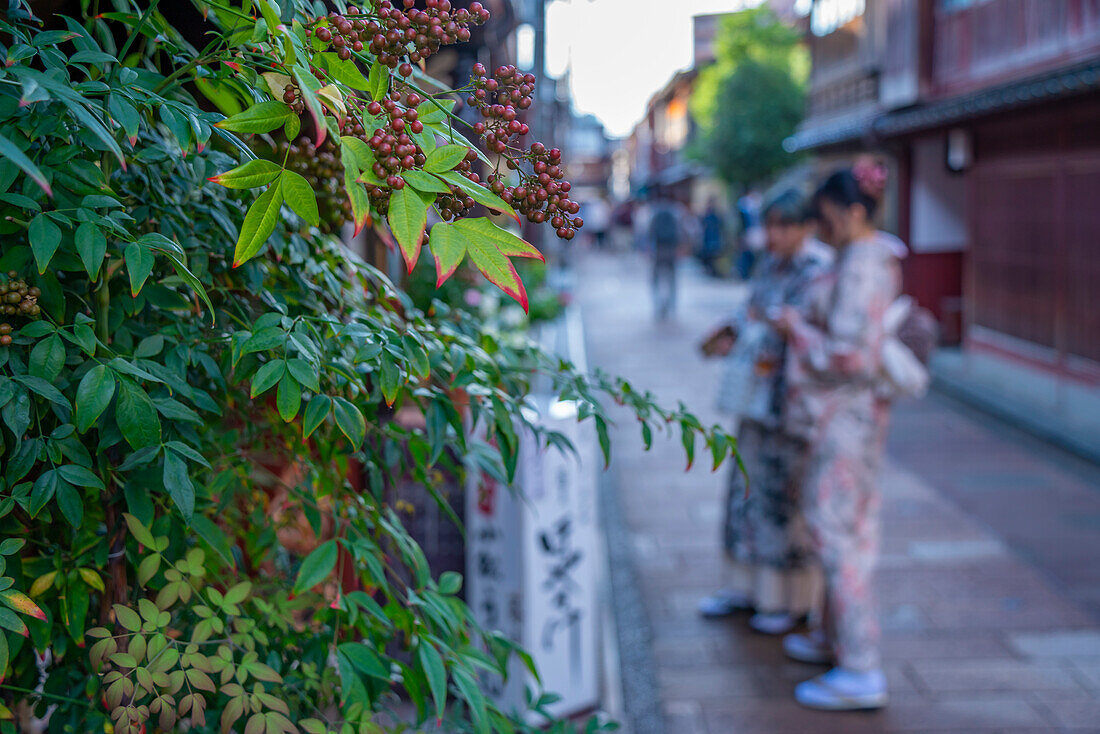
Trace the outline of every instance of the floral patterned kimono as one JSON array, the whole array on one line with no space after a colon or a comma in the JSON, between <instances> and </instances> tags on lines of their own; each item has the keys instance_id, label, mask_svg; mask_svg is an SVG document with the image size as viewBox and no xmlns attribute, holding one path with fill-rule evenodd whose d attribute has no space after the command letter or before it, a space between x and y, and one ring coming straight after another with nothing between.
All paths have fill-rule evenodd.
<instances>
[{"instance_id":1,"label":"floral patterned kimono","mask_svg":"<svg viewBox=\"0 0 1100 734\"><path fill-rule=\"evenodd\" d=\"M819 243L808 244L792 258L782 259L770 256L758 267L747 306L734 322L739 334L745 334L750 321L756 321L755 328L764 330L753 349L755 367L747 409L743 412L737 433L745 474L735 468L731 472L723 541L728 554L744 576L734 584L754 596L758 611L787 611L800 614L808 611L809 594L795 588L798 582L793 577L813 557L809 539L799 511L798 481L806 449L805 441L787 434L781 422L785 388L784 361L786 357L786 339L761 321L767 311L783 306L802 307L809 284L828 269L833 251Z\"/></svg>"},{"instance_id":2,"label":"floral patterned kimono","mask_svg":"<svg viewBox=\"0 0 1100 734\"><path fill-rule=\"evenodd\" d=\"M810 445L803 485L803 511L825 574L826 586L825 626L840 666L854 670L871 670L879 666L878 627L869 586L878 551L881 498L877 480L887 426L889 404L878 396L884 313L900 293L900 267L888 234L880 234L848 245L840 252L834 269L812 285L803 320L796 324L790 339L787 366L788 410L784 421L790 431L805 438Z\"/></svg>"}]
</instances>

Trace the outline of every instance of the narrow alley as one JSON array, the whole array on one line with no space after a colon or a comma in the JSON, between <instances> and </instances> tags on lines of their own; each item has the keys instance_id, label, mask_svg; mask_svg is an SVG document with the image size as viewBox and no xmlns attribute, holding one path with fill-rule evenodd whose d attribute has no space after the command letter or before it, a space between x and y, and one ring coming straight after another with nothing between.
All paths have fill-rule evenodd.
<instances>
[{"instance_id":1,"label":"narrow alley","mask_svg":"<svg viewBox=\"0 0 1100 734\"><path fill-rule=\"evenodd\" d=\"M1100 732L1100 470L935 392L920 403L901 405L895 412L883 482L885 496L883 557L876 577L891 702L884 711L867 714L826 714L801 710L792 699L793 685L823 670L784 659L779 640L750 632L744 616L711 622L698 616L695 603L721 583L720 526L727 467L713 474L704 463L685 474L678 440L660 441L647 455L630 420L618 422L605 502L627 723L632 734L779 734L843 732ZM706 424L723 420L713 407L718 364L702 360L696 347L704 334L736 305L744 290L730 281L708 279L684 262L677 315L668 323L656 323L649 302L647 261L635 255L589 253L577 260L578 290L592 365L624 376L668 402L683 400Z\"/></svg>"}]
</instances>

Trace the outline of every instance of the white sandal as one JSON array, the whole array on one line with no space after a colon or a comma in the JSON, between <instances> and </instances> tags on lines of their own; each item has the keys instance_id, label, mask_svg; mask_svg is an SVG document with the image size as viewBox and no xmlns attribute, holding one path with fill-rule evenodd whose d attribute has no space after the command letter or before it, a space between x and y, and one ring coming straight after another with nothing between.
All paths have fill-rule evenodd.
<instances>
[{"instance_id":1,"label":"white sandal","mask_svg":"<svg viewBox=\"0 0 1100 734\"><path fill-rule=\"evenodd\" d=\"M851 711L880 709L886 706L888 698L886 680L881 670L862 672L846 670L838 667L811 680L799 684L795 690L796 701L806 707L820 710L835 711Z\"/></svg>"}]
</instances>

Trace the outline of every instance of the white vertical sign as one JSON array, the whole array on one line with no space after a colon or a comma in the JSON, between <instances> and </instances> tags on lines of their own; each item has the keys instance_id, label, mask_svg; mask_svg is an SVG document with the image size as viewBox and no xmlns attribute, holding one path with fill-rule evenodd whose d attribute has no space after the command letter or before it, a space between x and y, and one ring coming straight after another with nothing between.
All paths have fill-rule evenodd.
<instances>
[{"instance_id":1,"label":"white vertical sign","mask_svg":"<svg viewBox=\"0 0 1100 734\"><path fill-rule=\"evenodd\" d=\"M599 614L597 602L598 532L596 485L597 462L594 433L588 425L577 424L575 405L560 402L552 404L537 421L544 429L561 432L576 446L577 454L563 453L556 449L539 450L532 434L523 435L516 484L524 496L519 500L505 488L483 477L468 487L467 511L469 544L467 554L469 603L482 626L501 630L531 653L542 676L543 689L562 698L549 708L555 716L565 716L593 708L599 704ZM487 682L487 692L506 708L519 708L523 702L523 687L532 682L515 675L507 686Z\"/></svg>"}]
</instances>

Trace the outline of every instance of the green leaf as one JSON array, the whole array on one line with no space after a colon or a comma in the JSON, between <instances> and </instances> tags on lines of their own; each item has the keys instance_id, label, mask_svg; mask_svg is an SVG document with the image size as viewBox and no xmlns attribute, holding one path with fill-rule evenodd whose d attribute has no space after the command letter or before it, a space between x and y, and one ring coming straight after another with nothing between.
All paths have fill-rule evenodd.
<instances>
[{"instance_id":1,"label":"green leaf","mask_svg":"<svg viewBox=\"0 0 1100 734\"><path fill-rule=\"evenodd\" d=\"M292 171L284 170L281 177L281 183L284 199L294 212L307 222L313 226L318 226L320 221L316 196L312 187L302 176Z\"/></svg>"},{"instance_id":2,"label":"green leaf","mask_svg":"<svg viewBox=\"0 0 1100 734\"><path fill-rule=\"evenodd\" d=\"M540 251L515 234L500 227L490 220L484 217L462 219L454 225L470 238L478 238L492 243L501 254L510 257L519 257L535 259L545 262L545 258Z\"/></svg>"},{"instance_id":3,"label":"green leaf","mask_svg":"<svg viewBox=\"0 0 1100 734\"><path fill-rule=\"evenodd\" d=\"M368 77L369 91L372 98L376 101L381 101L386 95L388 91L390 75L388 69L382 64L376 61L371 67Z\"/></svg>"},{"instance_id":4,"label":"green leaf","mask_svg":"<svg viewBox=\"0 0 1100 734\"><path fill-rule=\"evenodd\" d=\"M325 60L329 73L334 80L358 91L371 91L372 87L370 81L362 73L352 59L342 60L334 53L321 54Z\"/></svg>"},{"instance_id":5,"label":"green leaf","mask_svg":"<svg viewBox=\"0 0 1100 734\"><path fill-rule=\"evenodd\" d=\"M38 342L31 352L29 364L29 370L30 374L50 382L54 382L60 374L65 364L66 354L64 343L59 335L55 333L51 336Z\"/></svg>"},{"instance_id":6,"label":"green leaf","mask_svg":"<svg viewBox=\"0 0 1100 734\"><path fill-rule=\"evenodd\" d=\"M451 595L457 594L461 589L463 581L461 574L449 571L444 573L440 576L439 585L439 589L441 593Z\"/></svg>"},{"instance_id":7,"label":"green leaf","mask_svg":"<svg viewBox=\"0 0 1100 734\"><path fill-rule=\"evenodd\" d=\"M115 93L110 95L108 102L108 108L115 121L123 127L131 145L136 143L138 133L140 129L140 117L138 113L130 103L124 100L120 94Z\"/></svg>"},{"instance_id":8,"label":"green leaf","mask_svg":"<svg viewBox=\"0 0 1100 734\"><path fill-rule=\"evenodd\" d=\"M136 297L142 289L145 282L151 273L155 260L153 253L145 247L135 242L127 245L125 249L124 254L131 286L131 294Z\"/></svg>"},{"instance_id":9,"label":"green leaf","mask_svg":"<svg viewBox=\"0 0 1100 734\"><path fill-rule=\"evenodd\" d=\"M401 370L393 359L384 354L380 364L380 387L387 405L392 405L396 397L401 381Z\"/></svg>"},{"instance_id":10,"label":"green leaf","mask_svg":"<svg viewBox=\"0 0 1100 734\"><path fill-rule=\"evenodd\" d=\"M370 219L371 213L369 197L364 186L351 180L350 184L346 182L346 188L352 208L354 225L354 235L358 235Z\"/></svg>"},{"instance_id":11,"label":"green leaf","mask_svg":"<svg viewBox=\"0 0 1100 734\"><path fill-rule=\"evenodd\" d=\"M436 264L437 274L437 287L441 286L456 270L466 254L465 236L459 231L454 229L454 225L446 222L439 222L432 226L430 237L429 247Z\"/></svg>"},{"instance_id":12,"label":"green leaf","mask_svg":"<svg viewBox=\"0 0 1100 734\"><path fill-rule=\"evenodd\" d=\"M694 431L686 424L681 424L681 442L687 458L687 468L689 471L694 462L695 454L695 444L696 436Z\"/></svg>"},{"instance_id":13,"label":"green leaf","mask_svg":"<svg viewBox=\"0 0 1100 734\"><path fill-rule=\"evenodd\" d=\"M390 677L390 672L383 663L375 651L363 642L347 642L339 645L337 649L339 653L345 655L355 668L361 672L373 677L388 681Z\"/></svg>"},{"instance_id":14,"label":"green leaf","mask_svg":"<svg viewBox=\"0 0 1100 734\"><path fill-rule=\"evenodd\" d=\"M283 199L281 177L258 197L247 212L235 247L233 267L236 267L250 259L257 253L273 232L279 219L279 212Z\"/></svg>"},{"instance_id":15,"label":"green leaf","mask_svg":"<svg viewBox=\"0 0 1100 734\"><path fill-rule=\"evenodd\" d=\"M113 605L117 623L130 632L140 632L142 625L142 621L138 613L128 607L118 604Z\"/></svg>"},{"instance_id":16,"label":"green leaf","mask_svg":"<svg viewBox=\"0 0 1100 734\"><path fill-rule=\"evenodd\" d=\"M25 637L29 635L28 629L25 623L13 612L5 607L0 607L0 627ZM0 638L4 638L4 635L0 634ZM0 668L1 674L4 668Z\"/></svg>"},{"instance_id":17,"label":"green leaf","mask_svg":"<svg viewBox=\"0 0 1100 734\"><path fill-rule=\"evenodd\" d=\"M270 350L284 345L287 340L287 334L280 326L266 326L261 328L255 333L251 335L241 348L242 354L247 354Z\"/></svg>"},{"instance_id":18,"label":"green leaf","mask_svg":"<svg viewBox=\"0 0 1100 734\"><path fill-rule=\"evenodd\" d=\"M328 133L327 122L324 112L324 108L317 94L322 88L320 83L314 74L307 68L297 64L292 70L292 75L297 83L300 96L314 121L315 133L315 145L319 147L324 141Z\"/></svg>"},{"instance_id":19,"label":"green leaf","mask_svg":"<svg viewBox=\"0 0 1100 734\"><path fill-rule=\"evenodd\" d=\"M351 136L341 136L341 153L342 161L347 169L349 161L345 158L345 151L352 156L353 169L357 172L370 171L376 162L374 154L368 145L361 139ZM373 175L371 174L372 180L376 180Z\"/></svg>"},{"instance_id":20,"label":"green leaf","mask_svg":"<svg viewBox=\"0 0 1100 734\"><path fill-rule=\"evenodd\" d=\"M109 405L115 393L116 386L113 374L103 365L96 365L85 374L77 388L75 410L75 422L78 430L83 433L87 431L98 419Z\"/></svg>"},{"instance_id":21,"label":"green leaf","mask_svg":"<svg viewBox=\"0 0 1100 734\"><path fill-rule=\"evenodd\" d=\"M440 100L430 99L422 102L417 106L418 119L426 125L434 123L441 123L448 119L448 112L451 112L455 106L455 101L446 99Z\"/></svg>"},{"instance_id":22,"label":"green leaf","mask_svg":"<svg viewBox=\"0 0 1100 734\"><path fill-rule=\"evenodd\" d=\"M431 643L422 638L418 646L417 653L418 661L426 676L436 710L437 719L443 716L446 701L447 683L446 671L443 660L439 653Z\"/></svg>"},{"instance_id":23,"label":"green leaf","mask_svg":"<svg viewBox=\"0 0 1100 734\"><path fill-rule=\"evenodd\" d=\"M320 388L318 370L305 360L298 358L294 358L287 361L287 366L290 373L300 383L306 388L314 392L318 392Z\"/></svg>"},{"instance_id":24,"label":"green leaf","mask_svg":"<svg viewBox=\"0 0 1100 734\"><path fill-rule=\"evenodd\" d=\"M94 472L85 467L73 464L62 465L58 470L60 475L63 479L72 484L78 486L95 488L102 491L106 488L103 482Z\"/></svg>"},{"instance_id":25,"label":"green leaf","mask_svg":"<svg viewBox=\"0 0 1100 734\"><path fill-rule=\"evenodd\" d=\"M365 418L359 408L342 397L334 397L334 413L337 425L352 444L353 448L358 449L362 444L365 438L366 428Z\"/></svg>"},{"instance_id":26,"label":"green leaf","mask_svg":"<svg viewBox=\"0 0 1100 734\"><path fill-rule=\"evenodd\" d=\"M77 228L75 236L75 244L86 271L93 282L97 280L106 252L107 245L106 238L101 230L94 224L85 221Z\"/></svg>"},{"instance_id":27,"label":"green leaf","mask_svg":"<svg viewBox=\"0 0 1100 734\"><path fill-rule=\"evenodd\" d=\"M464 669L456 669L453 673L453 679L461 697L465 699L469 705L472 716L476 729L479 733L484 732L489 733L488 723L486 717L486 700L475 679Z\"/></svg>"},{"instance_id":28,"label":"green leaf","mask_svg":"<svg viewBox=\"0 0 1100 734\"><path fill-rule=\"evenodd\" d=\"M303 560L296 580L293 587L293 593L297 595L323 582L333 572L338 556L338 545L336 540L332 539L322 544L315 549Z\"/></svg>"},{"instance_id":29,"label":"green leaf","mask_svg":"<svg viewBox=\"0 0 1100 734\"><path fill-rule=\"evenodd\" d=\"M31 517L36 517L55 494L60 480L56 470L51 469L44 472L35 480L30 496L27 510Z\"/></svg>"},{"instance_id":30,"label":"green leaf","mask_svg":"<svg viewBox=\"0 0 1100 734\"><path fill-rule=\"evenodd\" d=\"M292 117L297 117L287 104L276 101L265 101L257 104L238 114L216 123L216 127L238 133L263 133L270 132L282 126Z\"/></svg>"},{"instance_id":31,"label":"green leaf","mask_svg":"<svg viewBox=\"0 0 1100 734\"><path fill-rule=\"evenodd\" d=\"M75 528L80 528L83 518L83 502L79 491L66 481L58 481L56 496L57 502L63 516Z\"/></svg>"},{"instance_id":32,"label":"green leaf","mask_svg":"<svg viewBox=\"0 0 1100 734\"><path fill-rule=\"evenodd\" d=\"M608 433L608 427L606 421L597 415L594 419L598 437L598 440L605 463L605 469L609 466L610 458L610 441Z\"/></svg>"},{"instance_id":33,"label":"green leaf","mask_svg":"<svg viewBox=\"0 0 1100 734\"><path fill-rule=\"evenodd\" d=\"M154 404L145 391L135 384L127 380L122 380L115 410L116 421L123 436L134 450L158 444L161 439L161 423Z\"/></svg>"},{"instance_id":34,"label":"green leaf","mask_svg":"<svg viewBox=\"0 0 1100 734\"><path fill-rule=\"evenodd\" d=\"M13 163L25 173L49 196L53 196L51 188L41 170L8 138L0 134L0 155Z\"/></svg>"},{"instance_id":35,"label":"green leaf","mask_svg":"<svg viewBox=\"0 0 1100 734\"><path fill-rule=\"evenodd\" d=\"M138 359L148 359L161 353L164 347L165 341L164 336L160 334L154 334L142 340L134 350L134 357Z\"/></svg>"},{"instance_id":36,"label":"green leaf","mask_svg":"<svg viewBox=\"0 0 1100 734\"><path fill-rule=\"evenodd\" d=\"M134 516L128 513L123 515L131 534L141 545L147 548L151 548L155 547L156 543L150 531Z\"/></svg>"},{"instance_id":37,"label":"green leaf","mask_svg":"<svg viewBox=\"0 0 1100 734\"><path fill-rule=\"evenodd\" d=\"M186 521L190 523L194 513L195 499L195 489L188 472L186 462L174 452L166 451L165 456L163 474L163 481L166 489Z\"/></svg>"},{"instance_id":38,"label":"green leaf","mask_svg":"<svg viewBox=\"0 0 1100 734\"><path fill-rule=\"evenodd\" d=\"M418 258L427 222L427 210L434 196L427 198L411 187L407 186L402 189L391 193L387 219L400 248L410 273Z\"/></svg>"},{"instance_id":39,"label":"green leaf","mask_svg":"<svg viewBox=\"0 0 1100 734\"><path fill-rule=\"evenodd\" d=\"M45 272L61 241L61 229L44 213L38 213L30 222L28 229L28 235L30 243L40 274Z\"/></svg>"},{"instance_id":40,"label":"green leaf","mask_svg":"<svg viewBox=\"0 0 1100 734\"><path fill-rule=\"evenodd\" d=\"M331 399L327 396L323 395L315 395L309 402L306 407L303 418L303 439L308 439L311 434L325 421L331 409L332 403Z\"/></svg>"},{"instance_id":41,"label":"green leaf","mask_svg":"<svg viewBox=\"0 0 1100 734\"><path fill-rule=\"evenodd\" d=\"M250 395L254 398L265 392L281 380L286 370L286 363L282 360L277 360L263 364L252 379Z\"/></svg>"},{"instance_id":42,"label":"green leaf","mask_svg":"<svg viewBox=\"0 0 1100 734\"><path fill-rule=\"evenodd\" d=\"M58 405L67 408L71 407L64 395L51 383L39 377L28 375L15 375L12 379L24 385L37 394Z\"/></svg>"},{"instance_id":43,"label":"green leaf","mask_svg":"<svg viewBox=\"0 0 1100 734\"><path fill-rule=\"evenodd\" d=\"M427 155L423 169L429 172L440 173L452 170L464 160L469 151L467 146L449 144L437 148Z\"/></svg>"},{"instance_id":44,"label":"green leaf","mask_svg":"<svg viewBox=\"0 0 1100 734\"><path fill-rule=\"evenodd\" d=\"M288 371L280 379L276 401L277 409L284 422L289 422L294 419L300 409L301 399L301 386Z\"/></svg>"},{"instance_id":45,"label":"green leaf","mask_svg":"<svg viewBox=\"0 0 1100 734\"><path fill-rule=\"evenodd\" d=\"M528 307L528 300L525 288L512 263L501 251L499 243L491 239L480 236L476 231L472 231L467 227L459 227L466 221L478 221L476 220L463 220L454 225L455 230L460 231L465 235L466 250L475 266L487 279L513 298L527 311Z\"/></svg>"},{"instance_id":46,"label":"green leaf","mask_svg":"<svg viewBox=\"0 0 1100 734\"><path fill-rule=\"evenodd\" d=\"M229 171L219 174L208 179L213 182L231 189L246 189L255 188L266 185L274 181L284 169L273 162L261 159L256 159L247 162Z\"/></svg>"},{"instance_id":47,"label":"green leaf","mask_svg":"<svg viewBox=\"0 0 1100 734\"><path fill-rule=\"evenodd\" d=\"M451 190L450 186L434 175L415 169L402 172L402 177L406 182L406 184L421 192L433 193L450 194Z\"/></svg>"},{"instance_id":48,"label":"green leaf","mask_svg":"<svg viewBox=\"0 0 1100 734\"><path fill-rule=\"evenodd\" d=\"M223 604L239 604L249 597L253 585L247 581L242 581L226 591L223 600Z\"/></svg>"}]
</instances>

